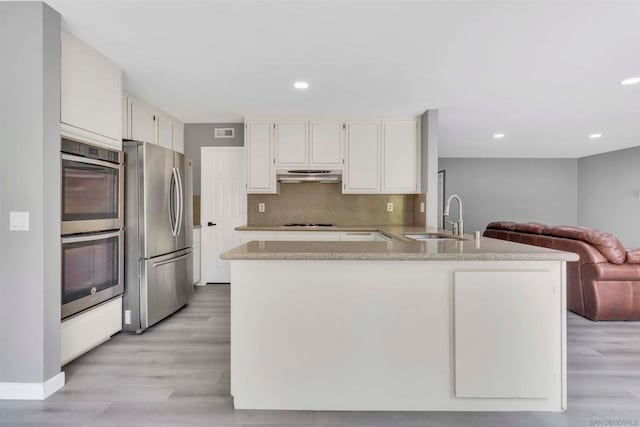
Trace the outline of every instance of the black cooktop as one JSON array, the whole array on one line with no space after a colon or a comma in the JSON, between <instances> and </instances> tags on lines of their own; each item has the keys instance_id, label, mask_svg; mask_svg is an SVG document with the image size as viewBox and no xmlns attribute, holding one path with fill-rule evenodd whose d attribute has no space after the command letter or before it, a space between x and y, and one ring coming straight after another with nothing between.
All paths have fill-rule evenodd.
<instances>
[{"instance_id":1,"label":"black cooktop","mask_svg":"<svg viewBox=\"0 0 640 427\"><path fill-rule=\"evenodd\" d=\"M289 223L291 224L286 224L283 226L288 227L331 227L334 225L332 224L319 224L321 223L316 224L310 223Z\"/></svg>"}]
</instances>

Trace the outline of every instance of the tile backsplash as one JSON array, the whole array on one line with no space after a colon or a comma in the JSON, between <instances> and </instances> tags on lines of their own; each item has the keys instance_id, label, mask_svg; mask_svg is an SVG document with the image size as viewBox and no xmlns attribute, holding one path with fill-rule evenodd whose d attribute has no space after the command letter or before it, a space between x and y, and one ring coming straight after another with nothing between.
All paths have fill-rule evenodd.
<instances>
[{"instance_id":1,"label":"tile backsplash","mask_svg":"<svg viewBox=\"0 0 640 427\"><path fill-rule=\"evenodd\" d=\"M328 223L336 225L424 225L424 214L420 215L419 210L419 202L424 200L424 194L400 195L367 195L342 194L340 184L309 183L289 184L281 183L279 194L249 194L247 202L248 211L247 226L276 226L291 223ZM258 207L260 203L265 203L265 213L260 213ZM387 212L387 203L393 203L393 212Z\"/></svg>"}]
</instances>

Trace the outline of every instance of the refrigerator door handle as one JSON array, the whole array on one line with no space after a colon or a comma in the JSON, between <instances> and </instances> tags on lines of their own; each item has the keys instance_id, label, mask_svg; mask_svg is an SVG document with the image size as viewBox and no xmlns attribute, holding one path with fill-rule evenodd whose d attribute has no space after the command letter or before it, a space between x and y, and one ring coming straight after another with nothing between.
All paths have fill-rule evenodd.
<instances>
[{"instance_id":1,"label":"refrigerator door handle","mask_svg":"<svg viewBox=\"0 0 640 427\"><path fill-rule=\"evenodd\" d=\"M172 168L169 186L168 209L170 226L173 237L174 235L174 230L175 228L173 216L173 197L174 181L174 177L173 170Z\"/></svg>"},{"instance_id":2,"label":"refrigerator door handle","mask_svg":"<svg viewBox=\"0 0 640 427\"><path fill-rule=\"evenodd\" d=\"M153 267L157 267L168 264L176 262L186 258L190 255L191 255L191 251L183 255L167 260L153 263Z\"/></svg>"},{"instance_id":3,"label":"refrigerator door handle","mask_svg":"<svg viewBox=\"0 0 640 427\"><path fill-rule=\"evenodd\" d=\"M175 167L177 181L178 193L178 211L177 218L178 216L176 227L176 236L180 235L184 212L184 195L181 177L180 176L180 171Z\"/></svg>"},{"instance_id":4,"label":"refrigerator door handle","mask_svg":"<svg viewBox=\"0 0 640 427\"><path fill-rule=\"evenodd\" d=\"M176 168L172 167L170 183L169 188L169 216L172 236L176 237L177 233L178 215L176 203L177 196L177 191Z\"/></svg>"}]
</instances>

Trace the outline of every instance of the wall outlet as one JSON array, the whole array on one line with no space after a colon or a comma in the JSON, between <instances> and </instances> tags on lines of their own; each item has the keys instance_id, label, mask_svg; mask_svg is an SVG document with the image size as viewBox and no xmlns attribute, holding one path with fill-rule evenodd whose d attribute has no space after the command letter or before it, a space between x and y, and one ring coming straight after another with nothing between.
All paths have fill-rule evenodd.
<instances>
[{"instance_id":1,"label":"wall outlet","mask_svg":"<svg viewBox=\"0 0 640 427\"><path fill-rule=\"evenodd\" d=\"M420 213L424 213L425 211L425 202L420 202Z\"/></svg>"},{"instance_id":2,"label":"wall outlet","mask_svg":"<svg viewBox=\"0 0 640 427\"><path fill-rule=\"evenodd\" d=\"M387 203L387 212L393 212L394 210L394 208L393 203Z\"/></svg>"},{"instance_id":3,"label":"wall outlet","mask_svg":"<svg viewBox=\"0 0 640 427\"><path fill-rule=\"evenodd\" d=\"M131 323L131 310L125 310L124 313L124 323L128 325L132 324Z\"/></svg>"},{"instance_id":4,"label":"wall outlet","mask_svg":"<svg viewBox=\"0 0 640 427\"><path fill-rule=\"evenodd\" d=\"M258 210L260 213L264 213L266 211L265 204L266 203L259 203L258 206Z\"/></svg>"}]
</instances>

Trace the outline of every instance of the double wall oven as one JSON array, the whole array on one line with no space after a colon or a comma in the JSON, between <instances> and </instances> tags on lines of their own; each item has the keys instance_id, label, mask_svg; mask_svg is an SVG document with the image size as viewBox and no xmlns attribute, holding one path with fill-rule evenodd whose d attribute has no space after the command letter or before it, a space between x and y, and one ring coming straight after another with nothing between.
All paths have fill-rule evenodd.
<instances>
[{"instance_id":1,"label":"double wall oven","mask_svg":"<svg viewBox=\"0 0 640 427\"><path fill-rule=\"evenodd\" d=\"M61 214L62 250L62 319L66 318L122 294L124 290L124 206L124 178L123 153L67 139L61 139L61 166L62 210Z\"/></svg>"}]
</instances>

